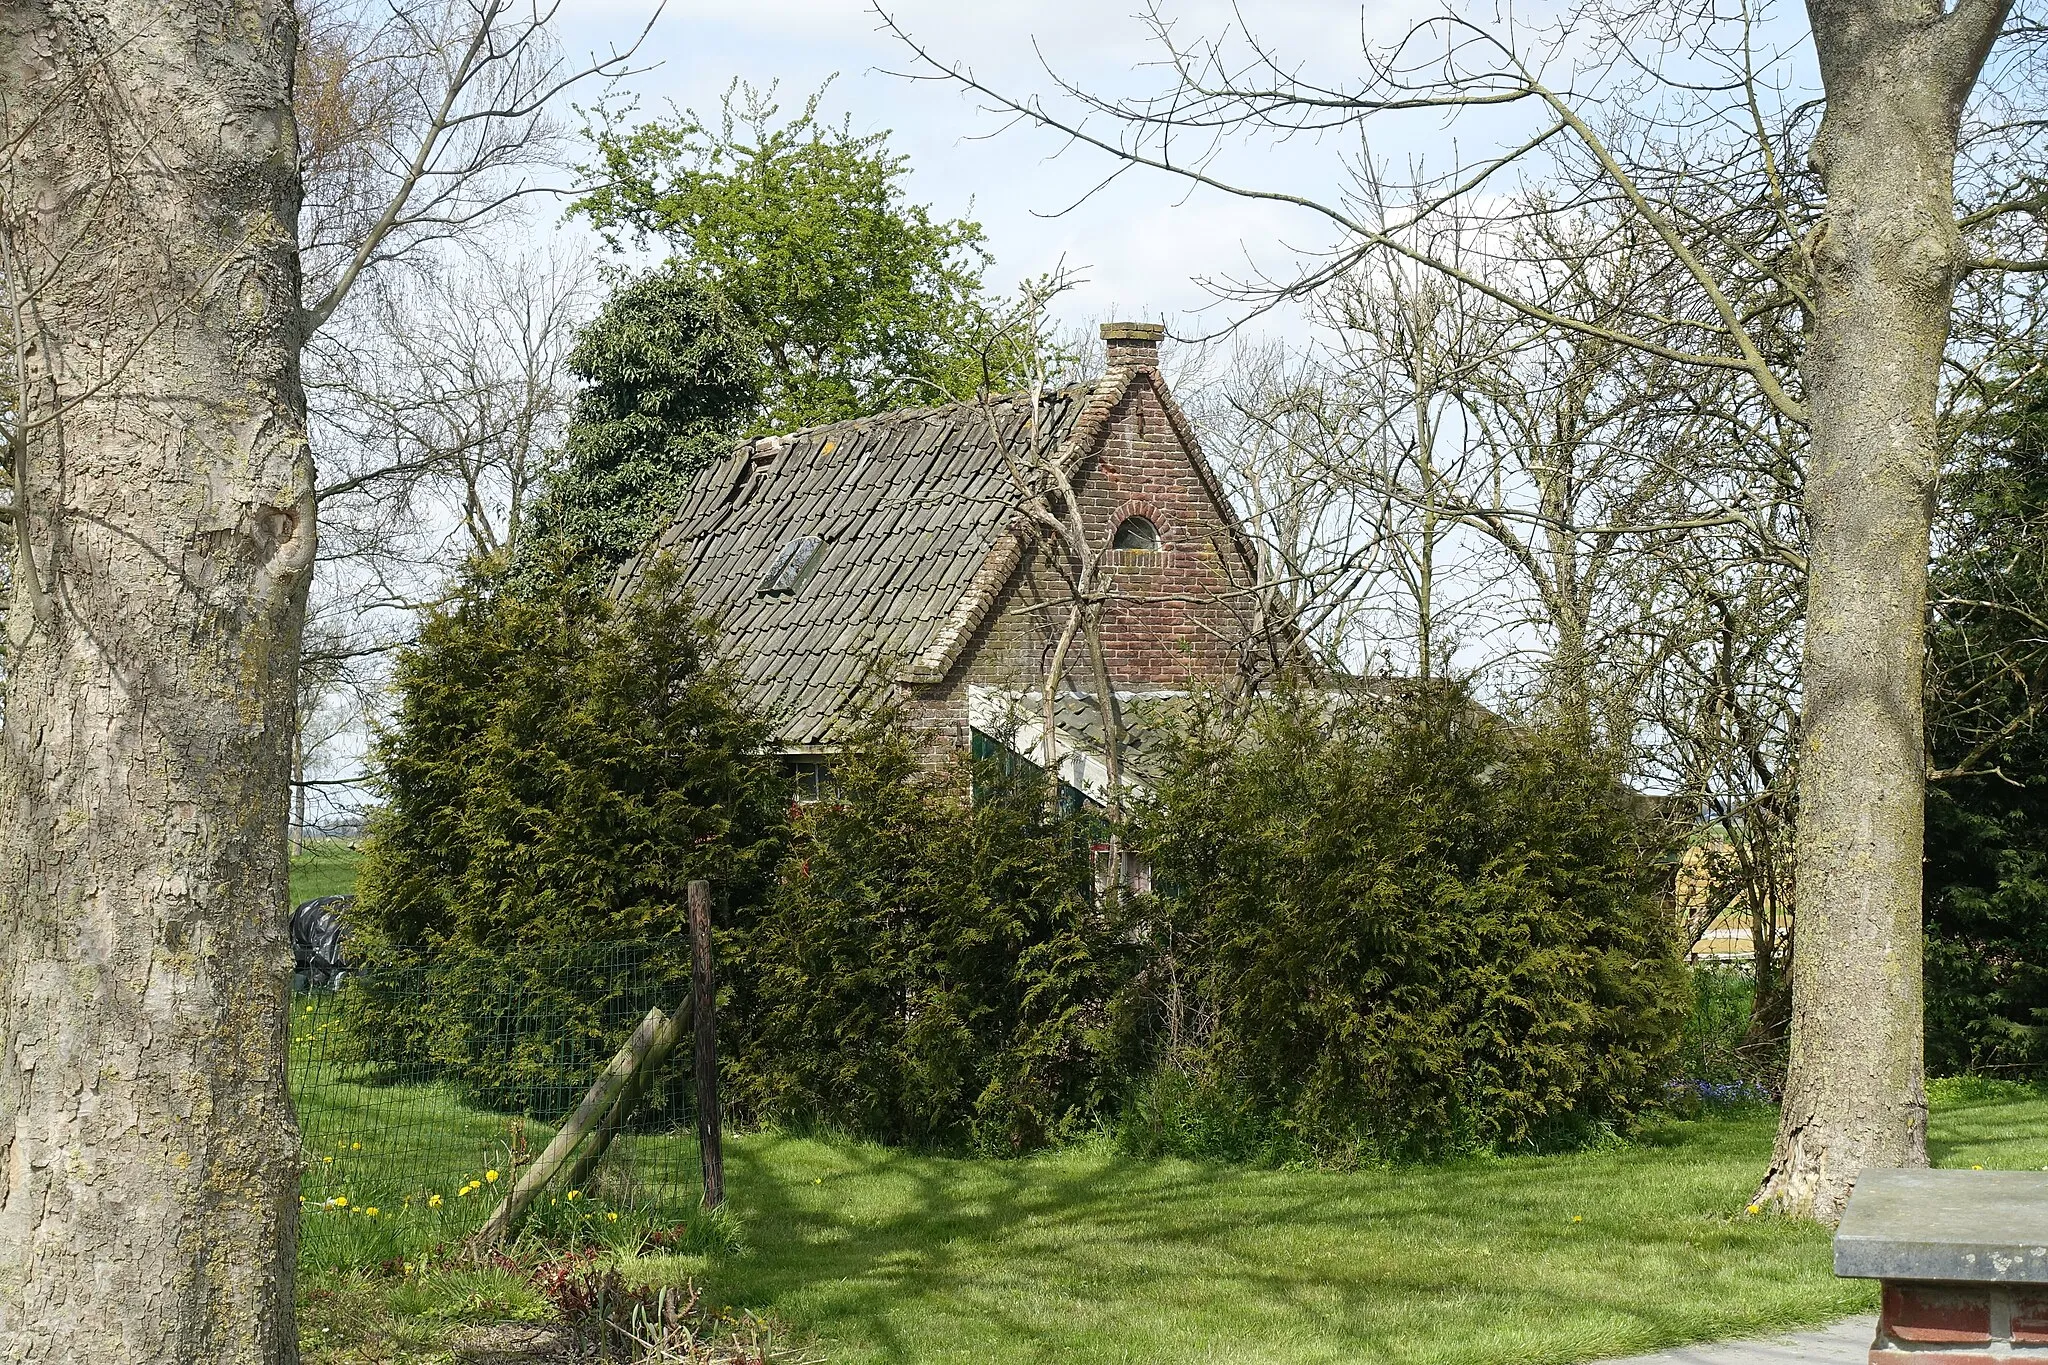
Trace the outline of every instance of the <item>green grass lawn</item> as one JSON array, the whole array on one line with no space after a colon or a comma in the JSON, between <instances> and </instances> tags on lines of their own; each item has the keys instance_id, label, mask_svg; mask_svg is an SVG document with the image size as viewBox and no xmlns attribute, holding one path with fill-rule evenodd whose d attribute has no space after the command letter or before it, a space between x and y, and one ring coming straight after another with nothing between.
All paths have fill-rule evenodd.
<instances>
[{"instance_id":1,"label":"green grass lawn","mask_svg":"<svg viewBox=\"0 0 2048 1365\"><path fill-rule=\"evenodd\" d=\"M1744 1199L1767 1159L1773 1116L1757 1110L1659 1126L1635 1144L1565 1155L1357 1172L1273 1171L1129 1159L1098 1142L1014 1162L911 1155L847 1141L754 1134L728 1143L728 1186L746 1249L732 1255L629 1258L627 1274L648 1281L694 1277L724 1302L765 1313L810 1334L833 1363L1218 1361L1565 1362L1820 1322L1874 1306L1869 1287L1832 1278L1826 1229L1744 1212ZM2048 1094L2017 1088L1938 1086L1931 1147L1937 1165L2048 1168ZM533 1312L515 1284L464 1284L459 1294L417 1284L380 1303L425 1342L430 1322ZM366 1322L364 1281L308 1265L309 1323ZM315 1351L314 1360L386 1359Z\"/></svg>"},{"instance_id":2,"label":"green grass lawn","mask_svg":"<svg viewBox=\"0 0 2048 1365\"><path fill-rule=\"evenodd\" d=\"M1661 1127L1637 1145L1567 1155L1364 1172L1258 1171L1123 1158L1099 1145L1013 1162L920 1158L847 1143L754 1136L735 1143L727 1169L753 1252L715 1267L710 1280L723 1295L818 1332L839 1362L1237 1361L1566 1362L1817 1322L1875 1307L1869 1286L1833 1279L1826 1229L1746 1213L1744 1201L1768 1159L1774 1115L1759 1110ZM1939 1087L1931 1149L1937 1165L2048 1168L2048 1096L2039 1092Z\"/></svg>"},{"instance_id":3,"label":"green grass lawn","mask_svg":"<svg viewBox=\"0 0 2048 1365\"><path fill-rule=\"evenodd\" d=\"M1072 1362L1569 1362L1827 1321L1875 1305L1870 1287L1832 1278L1826 1229L1745 1212L1744 1201L1768 1159L1774 1116L1760 1108L1655 1127L1635 1143L1570 1154L1355 1172L1273 1171L1123 1157L1103 1141L1012 1162L923 1156L838 1140L755 1134L728 1139L728 1188L744 1248L736 1254L623 1257L626 1274L645 1283L694 1278L724 1303L768 1314L810 1336L833 1365L973 1361L978 1365ZM491 1323L546 1320L550 1309L517 1274L443 1266L423 1275L384 1277L375 1268L457 1242L487 1208L489 1192L455 1197L462 1173L486 1170L508 1127L430 1088L354 1086L329 1077L299 1097L310 1135L361 1128L373 1109L431 1140L402 1154L339 1148L332 1163L317 1155L305 1188L316 1204L338 1192L381 1209L377 1221L323 1210L308 1217L301 1243L301 1333L309 1365L452 1361L454 1341ZM1935 1085L1930 1151L1937 1166L2048 1169L2048 1091L1949 1082ZM357 851L332 840L292 860L293 900L353 890ZM575 1210L540 1215L600 1242L626 1243L645 1215L595 1189ZM633 1139L655 1159L694 1168L694 1144L683 1137ZM726 1245L730 1227L707 1225L697 1245Z\"/></svg>"},{"instance_id":4,"label":"green grass lawn","mask_svg":"<svg viewBox=\"0 0 2048 1365\"><path fill-rule=\"evenodd\" d=\"M1097 1146L1011 1163L922 1159L844 1144L758 1138L735 1146L731 1181L755 1254L719 1268L712 1281L722 1293L818 1331L839 1361L1565 1361L1836 1316L1868 1305L1868 1291L1832 1280L1822 1230L1744 1214L1742 1201L1769 1145L1769 1118L1760 1115L1672 1126L1651 1145L1571 1156L1352 1173L1249 1171L1176 1162L1135 1162Z\"/></svg>"},{"instance_id":5,"label":"green grass lawn","mask_svg":"<svg viewBox=\"0 0 2048 1365\"><path fill-rule=\"evenodd\" d=\"M627 1274L645 1282L695 1279L726 1303L769 1314L811 1336L833 1365L939 1362L1389 1362L1542 1365L1818 1323L1875 1305L1870 1287L1832 1278L1826 1229L1745 1213L1744 1201L1768 1159L1774 1116L1759 1108L1654 1128L1633 1144L1563 1155L1355 1172L1273 1171L1123 1157L1104 1141L1013 1162L924 1156L837 1140L754 1134L729 1139L727 1184L745 1248L737 1254L624 1258ZM381 1210L376 1221L327 1209L309 1215L301 1241L303 1338L311 1365L453 1360L451 1343L487 1323L544 1321L551 1310L517 1274L450 1267L407 1278L362 1273L458 1241L486 1210L490 1192L452 1193L505 1149L507 1120L465 1109L437 1088L356 1086L325 1075L299 1100L310 1137L397 1125L414 1145L383 1153L344 1145L317 1156L305 1187L316 1205L337 1193ZM2048 1170L2048 1091L1949 1082L1936 1085L1930 1149L1936 1165ZM550 1215L557 1234L625 1245L647 1217L601 1188ZM293 900L353 890L358 852L342 841L323 841L292 861ZM650 1159L695 1169L694 1144L683 1137L632 1139ZM707 1225L700 1245L725 1245L731 1229Z\"/></svg>"},{"instance_id":6,"label":"green grass lawn","mask_svg":"<svg viewBox=\"0 0 2048 1365\"><path fill-rule=\"evenodd\" d=\"M350 841L342 839L314 839L307 842L302 851L290 859L290 898L293 906L318 896L354 893L360 854L358 847Z\"/></svg>"}]
</instances>

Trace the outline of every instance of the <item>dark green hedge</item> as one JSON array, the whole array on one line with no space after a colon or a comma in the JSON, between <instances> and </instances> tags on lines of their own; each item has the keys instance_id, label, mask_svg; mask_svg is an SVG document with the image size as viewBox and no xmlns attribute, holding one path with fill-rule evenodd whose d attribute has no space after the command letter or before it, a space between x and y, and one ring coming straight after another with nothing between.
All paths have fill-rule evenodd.
<instances>
[{"instance_id":1,"label":"dark green hedge","mask_svg":"<svg viewBox=\"0 0 2048 1365\"><path fill-rule=\"evenodd\" d=\"M665 571L623 605L571 582L545 590L479 590L434 618L399 667L399 717L377 750L387 804L371 836L357 915L370 963L352 990L358 1058L396 1072L425 1066L499 1109L561 1106L650 1003L680 1004L689 975L683 888L695 876L718 886L722 1080L734 1117L823 1125L884 1142L1021 1152L1117 1119L1144 1150L1390 1157L1561 1142L1626 1124L1660 1091L1684 1013L1683 980L1650 827L1608 769L1555 737L1500 724L1449 688L1357 704L1301 695L1193 717L1128 834L1155 865L1159 894L1096 895L1088 846L1100 823L1060 813L1027 767L933 759L912 734L881 717L851 741L826 800L797 811L763 751L768 736L710 656L710 637ZM624 941L637 945L631 967L579 960Z\"/></svg>"},{"instance_id":2,"label":"dark green hedge","mask_svg":"<svg viewBox=\"0 0 2048 1365\"><path fill-rule=\"evenodd\" d=\"M487 947L450 940L423 952L377 944L342 985L346 1034L333 1055L365 1066L368 1078L401 1083L450 1080L472 1104L553 1121L573 1109L621 1044L653 1006L673 1014L689 992L690 964L686 940L647 942L554 943ZM678 1065L651 1086L634 1118L643 1128L682 1122L690 1113L686 1069Z\"/></svg>"},{"instance_id":3,"label":"dark green hedge","mask_svg":"<svg viewBox=\"0 0 2048 1365\"><path fill-rule=\"evenodd\" d=\"M631 1028L650 1000L674 1010L688 995L686 883L707 877L740 914L721 916L719 948L734 966L723 983L739 1018L746 1014L745 910L764 901L785 849L790 788L762 754L767 728L744 707L710 651L710 636L665 566L632 601L617 603L578 579L515 590L486 582L431 618L397 667L398 717L379 739L375 758L384 804L371 826L353 926L367 960L352 1019L363 1060L412 1067L424 1056L482 1102L513 1109L547 1077L564 1042ZM617 944L638 945L627 967L590 957ZM433 990L374 985L401 982L425 962Z\"/></svg>"},{"instance_id":4,"label":"dark green hedge","mask_svg":"<svg viewBox=\"0 0 2048 1365\"><path fill-rule=\"evenodd\" d=\"M1136 836L1162 884L1149 996L1173 1040L1166 1079L1145 1089L1135 1130L1141 1144L1172 1148L1190 1130L1212 1151L1239 1131L1250 1147L1292 1146L1325 1155L1406 1156L1477 1147L1518 1148L1625 1125L1662 1091L1684 1010L1682 965L1671 916L1657 894L1662 864L1641 804L1605 767L1556 737L1502 724L1454 688L1416 688L1395 701L1284 697L1239 716L1198 716L1139 821Z\"/></svg>"},{"instance_id":5,"label":"dark green hedge","mask_svg":"<svg viewBox=\"0 0 2048 1365\"><path fill-rule=\"evenodd\" d=\"M375 755L382 802L367 844L359 910L388 939L418 945L452 938L482 944L658 937L679 930L687 881L713 878L743 904L758 900L782 859L790 789L762 754L768 727L744 707L712 655L710 633L664 564L634 599L621 605L575 579L540 591L480 591L433 615L397 667L397 720L380 736Z\"/></svg>"},{"instance_id":6,"label":"dark green hedge","mask_svg":"<svg viewBox=\"0 0 2048 1365\"><path fill-rule=\"evenodd\" d=\"M783 876L760 914L749 946L758 976L761 1007L736 1082L763 1115L833 1127L877 1140L1008 1152L1033 1148L1097 1122L1120 1085L1106 1005L1131 970L1134 953L1090 895L1088 847L1078 821L1048 812L1041 785L988 763L922 762L911 737L883 722L871 726L837 765L830 797L803 812Z\"/></svg>"},{"instance_id":7,"label":"dark green hedge","mask_svg":"<svg viewBox=\"0 0 2048 1365\"><path fill-rule=\"evenodd\" d=\"M2048 669L2048 646L2039 620L2048 595L2048 379L2036 373L2010 386L2004 408L1994 411L1942 480L1942 518L1930 588L1934 609L1929 634L1928 744L1936 771L1966 771L1930 785L1924 894L1927 1070L1934 1075L1978 1074L2048 1081L2048 723L2034 713Z\"/></svg>"}]
</instances>

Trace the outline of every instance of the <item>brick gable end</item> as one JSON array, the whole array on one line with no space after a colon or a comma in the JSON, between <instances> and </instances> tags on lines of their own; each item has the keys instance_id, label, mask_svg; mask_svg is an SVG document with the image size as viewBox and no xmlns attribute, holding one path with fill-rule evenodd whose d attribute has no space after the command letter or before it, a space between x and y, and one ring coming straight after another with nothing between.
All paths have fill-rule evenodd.
<instances>
[{"instance_id":1,"label":"brick gable end","mask_svg":"<svg viewBox=\"0 0 2048 1365\"><path fill-rule=\"evenodd\" d=\"M1106 548L1123 520L1136 514L1150 520L1159 533L1159 551L1110 551L1116 594L1105 611L1102 643L1113 685L1121 693L1226 685L1238 677L1248 655L1267 652L1256 639L1255 568L1183 432L1184 423L1150 365L1139 370L1106 415L1096 448L1075 469L1074 485L1092 545ZM1066 616L1067 589L1044 543L1029 547L943 681L911 691L911 713L918 724L962 743L967 736L966 699L970 685L1017 691L1038 691ZM1066 659L1064 689L1093 693L1095 687L1084 645L1077 643Z\"/></svg>"}]
</instances>

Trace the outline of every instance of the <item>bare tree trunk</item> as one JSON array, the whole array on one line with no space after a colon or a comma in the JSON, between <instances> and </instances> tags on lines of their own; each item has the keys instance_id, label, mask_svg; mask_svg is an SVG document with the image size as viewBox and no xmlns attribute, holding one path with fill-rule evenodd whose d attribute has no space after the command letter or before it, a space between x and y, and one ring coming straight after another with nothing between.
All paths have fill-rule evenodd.
<instances>
[{"instance_id":1,"label":"bare tree trunk","mask_svg":"<svg viewBox=\"0 0 2048 1365\"><path fill-rule=\"evenodd\" d=\"M1121 824L1123 817L1123 779L1122 768L1124 733L1121 707L1109 667L1101 633L1102 609L1099 605L1092 612L1086 629L1091 668L1098 700L1097 708L1104 732L1104 758L1106 787L1104 806L1111 825L1111 857L1112 875L1120 884L1122 875L1119 863Z\"/></svg>"},{"instance_id":2,"label":"bare tree trunk","mask_svg":"<svg viewBox=\"0 0 2048 1365\"><path fill-rule=\"evenodd\" d=\"M0 1360L265 1365L296 1360L291 1291L299 1146L286 1090L286 805L302 607L316 537L299 370L298 177L291 101L295 19L290 0L0 0L0 89L9 116L40 110L10 150L7 192L42 274L25 313L41 419L28 431L13 512L37 581L14 580L5 727L0 732L0 1041Z\"/></svg>"},{"instance_id":3,"label":"bare tree trunk","mask_svg":"<svg viewBox=\"0 0 2048 1365\"><path fill-rule=\"evenodd\" d=\"M1047 797L1050 809L1056 811L1058 804L1058 778L1057 699L1058 689L1065 676L1067 654L1080 633L1083 624L1085 608L1077 590L1066 621L1045 667L1041 703L1041 725L1040 746L1042 771L1051 784Z\"/></svg>"},{"instance_id":4,"label":"bare tree trunk","mask_svg":"<svg viewBox=\"0 0 2048 1365\"><path fill-rule=\"evenodd\" d=\"M1921 886L1924 780L1922 658L1939 372L1962 249L1953 203L1953 172L1961 110L2008 6L2000 0L1966 0L1946 17L1934 0L1808 0L1828 105L1812 156L1827 186L1826 217L1809 241L1813 302L1804 371L1813 440L1805 496L1812 538L1796 871L1799 903L1790 1064L1776 1150L1758 1197L1798 1216L1836 1219L1861 1169L1926 1164L1926 1105L1922 1075Z\"/></svg>"},{"instance_id":5,"label":"bare tree trunk","mask_svg":"<svg viewBox=\"0 0 2048 1365\"><path fill-rule=\"evenodd\" d=\"M1437 474L1430 406L1432 395L1422 381L1426 360L1422 353L1421 331L1419 327L1416 345L1415 427L1422 495L1421 521L1415 555L1414 595L1417 614L1418 677L1427 684L1432 678L1437 646L1435 587L1438 526Z\"/></svg>"},{"instance_id":6,"label":"bare tree trunk","mask_svg":"<svg viewBox=\"0 0 2048 1365\"><path fill-rule=\"evenodd\" d=\"M1593 663L1587 623L1581 599L1564 586L1573 570L1570 551L1561 548L1551 559L1555 570L1551 581L1559 587L1549 613L1554 634L1551 654L1544 666L1544 690L1550 714L1578 744L1589 745L1594 741Z\"/></svg>"}]
</instances>

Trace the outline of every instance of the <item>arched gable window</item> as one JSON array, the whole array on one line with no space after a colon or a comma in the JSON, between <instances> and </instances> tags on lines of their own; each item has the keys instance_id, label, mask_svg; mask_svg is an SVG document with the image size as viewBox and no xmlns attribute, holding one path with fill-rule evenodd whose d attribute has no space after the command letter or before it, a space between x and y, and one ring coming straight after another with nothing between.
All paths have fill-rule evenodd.
<instances>
[{"instance_id":1,"label":"arched gable window","mask_svg":"<svg viewBox=\"0 0 2048 1365\"><path fill-rule=\"evenodd\" d=\"M1158 530L1153 522L1144 516L1134 515L1123 520L1118 526L1113 538L1112 549L1122 551L1158 552L1162 547Z\"/></svg>"}]
</instances>

